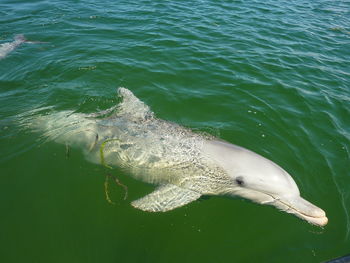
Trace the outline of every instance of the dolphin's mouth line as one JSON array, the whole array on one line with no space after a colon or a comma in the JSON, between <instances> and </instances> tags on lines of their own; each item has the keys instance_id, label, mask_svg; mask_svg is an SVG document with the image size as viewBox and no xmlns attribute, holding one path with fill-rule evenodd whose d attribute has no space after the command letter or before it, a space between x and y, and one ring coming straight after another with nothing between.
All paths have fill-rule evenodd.
<instances>
[{"instance_id":1,"label":"dolphin's mouth line","mask_svg":"<svg viewBox=\"0 0 350 263\"><path fill-rule=\"evenodd\" d=\"M280 199L274 199L277 201L283 204L289 208L290 209L303 216L308 217L317 218L321 218L324 216L314 216L306 214L303 212L297 209L289 204L285 202Z\"/></svg>"},{"instance_id":2,"label":"dolphin's mouth line","mask_svg":"<svg viewBox=\"0 0 350 263\"><path fill-rule=\"evenodd\" d=\"M264 198L260 198L267 201L254 201L257 203L264 205L269 205L273 206L281 211L289 213L306 221L311 224L322 227L328 223L328 219L325 214L323 210L317 207L305 200L300 196L297 197L300 198L300 202L305 202L309 203L311 209L319 209L319 214L313 214L313 211L307 212L309 211L304 212L287 199L288 197L283 198L267 192L246 187L244 189L254 192L258 193L265 196ZM248 195L243 194L238 192L234 193L234 194L253 201L255 200ZM271 200L265 200L269 198Z\"/></svg>"},{"instance_id":3,"label":"dolphin's mouth line","mask_svg":"<svg viewBox=\"0 0 350 263\"><path fill-rule=\"evenodd\" d=\"M269 196L274 200L265 202L261 203L263 204L271 204L271 205L277 202L281 203L282 204L288 208L285 210L284 211L288 213L292 213L298 216L303 219L308 221L314 219L321 219L326 217L324 216L315 216L307 214L292 206L291 204L284 201L282 199L271 194L266 192L260 191L260 192L265 194ZM313 222L313 223L318 225L317 223Z\"/></svg>"}]
</instances>

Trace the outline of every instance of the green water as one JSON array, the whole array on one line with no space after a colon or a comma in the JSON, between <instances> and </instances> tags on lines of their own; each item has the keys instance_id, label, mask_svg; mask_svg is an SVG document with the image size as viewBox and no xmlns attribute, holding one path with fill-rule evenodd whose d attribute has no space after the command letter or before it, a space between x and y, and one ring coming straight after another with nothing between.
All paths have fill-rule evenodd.
<instances>
[{"instance_id":1,"label":"green water","mask_svg":"<svg viewBox=\"0 0 350 263\"><path fill-rule=\"evenodd\" d=\"M24 34L27 39L46 43L24 43L0 61L0 262L293 262L321 262L350 253L350 116L350 1L212 1L208 0L198 1L104 1L12 1L2 0L0 4L0 43L11 42L15 34ZM68 156L65 146L44 139L42 134L33 133L20 124L26 112L44 107L88 113L106 109L117 103L116 90L120 85L128 88L151 107L158 117L201 131L208 132L230 142L250 149L276 162L291 174L299 186L302 196L325 210L330 223L323 228L312 226L295 217L272 208L244 201L215 197L196 202L167 213L147 213L131 208L130 202L150 192L154 187L135 180L117 169L112 171L129 189L128 199L124 201L123 189L110 183L109 194L115 205L106 201L104 185L107 168L87 162L79 149L71 149Z\"/></svg>"}]
</instances>

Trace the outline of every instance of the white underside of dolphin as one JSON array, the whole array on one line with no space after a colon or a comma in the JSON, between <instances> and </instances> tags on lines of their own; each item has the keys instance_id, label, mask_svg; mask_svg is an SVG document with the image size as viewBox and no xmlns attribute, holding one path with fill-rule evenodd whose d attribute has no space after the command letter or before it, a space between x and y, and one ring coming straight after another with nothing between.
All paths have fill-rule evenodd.
<instances>
[{"instance_id":1,"label":"white underside of dolphin","mask_svg":"<svg viewBox=\"0 0 350 263\"><path fill-rule=\"evenodd\" d=\"M147 105L134 96L132 92L124 88L119 88L118 93L122 100L118 106L104 112L96 114L87 114L75 113L70 111L56 112L45 115L37 116L31 122L31 127L42 132L50 139L73 146L81 147L90 161L110 166L117 166L123 168L136 178L145 182L156 184L157 188L151 193L131 203L134 207L145 211L156 212L165 212L185 205L205 195L239 196L260 204L267 204L305 220L312 224L322 226L327 224L328 220L324 211L304 199L300 195L298 187L290 175L275 163L251 151L208 135L193 132L189 129L157 118Z\"/></svg>"}]
</instances>

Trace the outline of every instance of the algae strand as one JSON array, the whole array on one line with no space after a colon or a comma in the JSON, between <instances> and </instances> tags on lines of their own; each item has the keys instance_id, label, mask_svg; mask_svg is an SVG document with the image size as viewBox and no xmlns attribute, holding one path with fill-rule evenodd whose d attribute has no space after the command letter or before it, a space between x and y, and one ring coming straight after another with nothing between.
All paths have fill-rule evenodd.
<instances>
[{"instance_id":1,"label":"algae strand","mask_svg":"<svg viewBox=\"0 0 350 263\"><path fill-rule=\"evenodd\" d=\"M123 199L126 200L128 195L128 187L120 182L120 181L117 177L112 175L113 174L108 173L106 176L105 182L104 184L106 199L109 203L114 204L115 204L110 198L108 189L109 181L109 177L113 178L116 184L120 186L124 189L125 192L124 197ZM104 156L104 150L106 143L113 141L120 141L117 139L110 139L102 142L100 148L100 156L101 164L105 167L111 169L112 169L112 167L106 164Z\"/></svg>"}]
</instances>

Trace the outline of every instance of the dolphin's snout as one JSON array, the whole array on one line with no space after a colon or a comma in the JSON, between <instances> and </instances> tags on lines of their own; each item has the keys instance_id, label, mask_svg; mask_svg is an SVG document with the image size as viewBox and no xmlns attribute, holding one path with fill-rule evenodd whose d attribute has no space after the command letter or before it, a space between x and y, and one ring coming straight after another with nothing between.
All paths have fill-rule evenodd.
<instances>
[{"instance_id":1,"label":"dolphin's snout","mask_svg":"<svg viewBox=\"0 0 350 263\"><path fill-rule=\"evenodd\" d=\"M323 226L327 224L328 222L325 211L299 196L297 197L289 198L283 201L281 200L285 205L289 206L289 212L290 212L314 225Z\"/></svg>"},{"instance_id":2,"label":"dolphin's snout","mask_svg":"<svg viewBox=\"0 0 350 263\"><path fill-rule=\"evenodd\" d=\"M301 197L299 197L295 199L290 201L290 205L295 209L301 213L309 216L316 217L323 217L325 216L325 212L323 210L309 202Z\"/></svg>"}]
</instances>

